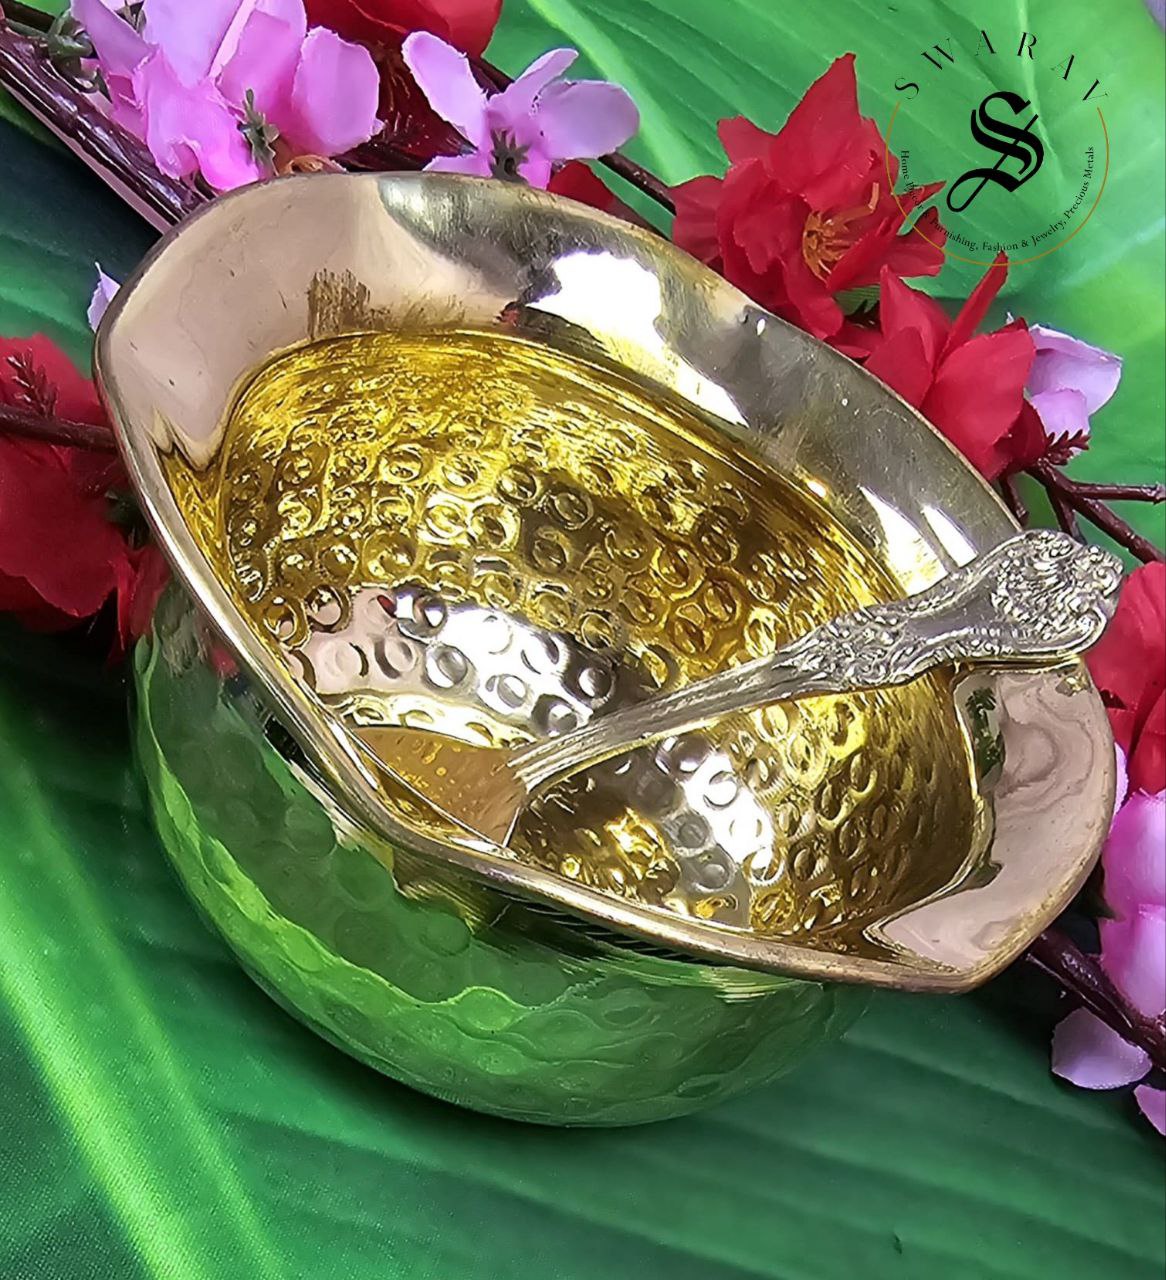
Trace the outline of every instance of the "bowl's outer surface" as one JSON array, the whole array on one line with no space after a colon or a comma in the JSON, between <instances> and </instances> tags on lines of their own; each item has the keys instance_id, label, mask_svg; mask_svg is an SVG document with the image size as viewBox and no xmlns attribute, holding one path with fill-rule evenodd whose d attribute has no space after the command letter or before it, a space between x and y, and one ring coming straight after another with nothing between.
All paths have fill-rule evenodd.
<instances>
[{"instance_id":1,"label":"bowl's outer surface","mask_svg":"<svg viewBox=\"0 0 1166 1280\"><path fill-rule=\"evenodd\" d=\"M183 585L226 648L206 642L192 618L178 626L177 658L139 664L139 680L147 694L201 663L212 668L200 696L208 706L238 702L282 723L341 800L350 843L369 845L381 830L380 862L420 861L399 910L416 911L430 877L446 918L482 922L506 902L494 889L548 902L614 930L724 962L819 979L947 990L964 989L1003 968L1075 893L1097 855L1112 804L1114 759L1104 710L1083 669L991 677L1005 750L1004 772L994 794L996 832L990 858L966 884L884 923L879 957L710 929L698 921L657 913L485 850L450 845L389 824L319 714L281 675L202 556L167 485L162 458L175 445L194 463L212 457L242 379L274 354L312 337L411 326L490 327L504 314L513 331L616 366L689 402L712 426L815 495L910 594L1016 531L991 491L914 411L849 361L775 318L658 237L537 191L438 175L326 176L286 179L224 197L164 240L114 300L98 335L97 371L144 508ZM446 1016L493 986L468 971L461 989L369 1018L358 993L375 975L369 948L383 959L397 950L379 924L288 928L296 964L275 957L284 920L250 868L224 892L210 865L226 876L259 833L216 832L172 761L177 742L196 743L203 726L154 728L143 700L143 759L163 835L193 894L261 980L324 1033L404 1079L475 1106L538 1119L616 1122L672 1113L761 1081L783 1065L778 1041L795 1047L830 1024L838 992L757 976L746 1000L716 990L716 968L639 956L628 961L638 992L689 991L699 1008L724 1010L686 1043L714 1056L707 1071L695 1059L637 1095L628 1074L609 1093L563 1075L540 1100L501 1102L500 1078L470 1041L455 1050ZM522 1040L547 1066L622 1061L624 1038L591 1028L573 1001L593 978L568 981L567 1017ZM321 890L291 839L264 841L279 880L309 901ZM679 1024L706 1016L654 1003L643 1025L657 1024L661 1062L686 1050L663 1045ZM425 1069L408 1064L399 1027L408 1008L430 1029ZM489 953L520 955L531 943L526 928L471 953L489 972ZM373 867L345 851L323 879L332 887ZM539 940L560 974L577 972L566 940ZM252 775L277 777L282 756L274 748L258 750ZM681 1077L705 1079L706 1098L681 1101ZM222 729L207 735L192 754L215 760ZM343 957L343 988L320 955ZM394 877L380 870L377 893L388 903ZM465 1064L459 1084L440 1074L452 1062ZM612 1098L641 1098L621 1114ZM349 956L343 937L362 938Z\"/></svg>"},{"instance_id":2,"label":"bowl's outer surface","mask_svg":"<svg viewBox=\"0 0 1166 1280\"><path fill-rule=\"evenodd\" d=\"M319 1033L371 1065L417 1088L474 1109L528 1121L555 1124L630 1124L680 1115L753 1089L783 1074L813 1047L836 1037L859 1015L868 995L862 989L718 967L618 947L496 892L436 882L424 871L375 851L354 832L339 836L331 815L264 735L262 717L244 682L221 678L206 664L197 614L179 587L171 585L158 608L152 639L141 641L135 656L137 751L161 839L194 901L261 985Z\"/></svg>"}]
</instances>

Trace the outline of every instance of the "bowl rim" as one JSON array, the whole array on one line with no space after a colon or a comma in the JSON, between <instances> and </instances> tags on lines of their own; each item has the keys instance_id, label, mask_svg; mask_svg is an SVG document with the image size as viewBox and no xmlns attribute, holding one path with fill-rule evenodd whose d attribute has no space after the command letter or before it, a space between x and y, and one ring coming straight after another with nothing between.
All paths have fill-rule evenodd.
<instances>
[{"instance_id":1,"label":"bowl rim","mask_svg":"<svg viewBox=\"0 0 1166 1280\"><path fill-rule=\"evenodd\" d=\"M241 615L190 535L159 460L183 432L152 401L162 384L142 376L148 346L180 331L166 328L166 295L175 282L213 274L257 236L293 219L302 223L289 248L303 251L310 210L353 216L341 248L361 284L384 271L384 259L368 257L379 227L398 253L430 237L470 278L508 286L485 297L524 297L538 311L530 283L572 253L602 254L646 272L660 284L659 319L671 325L663 352L655 352L656 333L632 334L585 311L584 326L611 361L691 402L703 417L821 497L824 477L834 516L881 557L909 595L1015 532L1018 526L989 485L917 411L855 363L764 310L720 277L656 234L561 197L508 183L453 174L298 174L239 189L219 197L163 237L117 292L95 336L95 372L136 494L175 575L362 827L418 855L453 865L506 893L540 900L602 924L708 960L810 978L914 989L961 991L982 982L1008 964L1071 900L1095 863L1108 828L1115 784L1112 738L1102 704L1080 661L1056 672L1001 673L994 686L998 696L1019 681L1038 730L1050 734L1059 723L1048 699L1072 700L1080 750L1090 754L1088 775L1055 777L1059 812L1031 837L1048 866L1022 848L1008 850L1016 875L1036 858L1021 897L1005 905L989 896L976 915L975 891L958 890L971 914L935 916L935 902L917 903L900 916L933 909L926 921L883 938L884 955L855 954L733 930L649 907L516 860L484 841L442 842L401 824L371 797L365 767L305 696L294 689ZM903 453L886 459L882 493L844 480L874 458L866 422ZM796 430L766 414L783 378L795 387ZM360 331L363 301L305 337ZM241 384L241 376L219 375L219 405L206 413L221 423ZM481 270L465 265L474 242L499 251ZM863 422L865 431L848 435L834 412L854 398L848 422ZM958 923L968 954L946 960L952 930ZM700 344L718 353L691 377Z\"/></svg>"}]
</instances>

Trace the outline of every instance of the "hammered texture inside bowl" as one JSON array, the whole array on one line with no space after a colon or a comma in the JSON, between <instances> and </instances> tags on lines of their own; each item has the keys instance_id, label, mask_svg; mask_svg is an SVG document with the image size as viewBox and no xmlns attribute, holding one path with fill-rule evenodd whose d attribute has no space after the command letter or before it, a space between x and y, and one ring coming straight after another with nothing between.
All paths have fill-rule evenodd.
<instances>
[{"instance_id":1,"label":"hammered texture inside bowl","mask_svg":"<svg viewBox=\"0 0 1166 1280\"><path fill-rule=\"evenodd\" d=\"M437 333L354 335L288 354L269 366L243 394L215 466L200 472L172 457L169 475L189 523L253 626L288 670L349 723L408 725L496 747L563 729L617 705L763 655L832 616L898 592L878 563L781 476L711 438L695 417L604 371L503 334ZM511 840L512 857L647 907L766 936L861 948L865 928L950 884L970 859L978 830L967 753L945 680L936 676L899 688L771 706L572 777L534 799ZM398 793L397 816L417 822L418 807Z\"/></svg>"}]
</instances>

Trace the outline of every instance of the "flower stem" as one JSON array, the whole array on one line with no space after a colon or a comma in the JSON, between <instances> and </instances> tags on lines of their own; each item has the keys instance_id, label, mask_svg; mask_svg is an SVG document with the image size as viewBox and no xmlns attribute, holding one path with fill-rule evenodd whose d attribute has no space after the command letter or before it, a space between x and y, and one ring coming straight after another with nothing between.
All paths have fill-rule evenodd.
<instances>
[{"instance_id":1,"label":"flower stem","mask_svg":"<svg viewBox=\"0 0 1166 1280\"><path fill-rule=\"evenodd\" d=\"M1079 950L1067 936L1055 928L1049 928L1029 946L1026 958L1049 975L1081 1004L1129 1043L1146 1052L1155 1068L1166 1071L1166 1023L1160 1018L1147 1017L1134 1008L1117 989L1096 959Z\"/></svg>"},{"instance_id":2,"label":"flower stem","mask_svg":"<svg viewBox=\"0 0 1166 1280\"><path fill-rule=\"evenodd\" d=\"M117 452L117 445L112 431L108 426L73 421L45 416L25 407L0 402L0 436L8 435L37 440L48 443L105 452Z\"/></svg>"},{"instance_id":3,"label":"flower stem","mask_svg":"<svg viewBox=\"0 0 1166 1280\"><path fill-rule=\"evenodd\" d=\"M160 231L178 222L206 202L207 197L194 187L161 174L145 146L107 118L88 94L56 73L40 41L16 34L8 25L0 25L0 83L36 118L92 168Z\"/></svg>"},{"instance_id":4,"label":"flower stem","mask_svg":"<svg viewBox=\"0 0 1166 1280\"><path fill-rule=\"evenodd\" d=\"M1045 487L1063 528L1076 534L1076 520L1068 514L1076 513L1107 534L1143 562L1166 560L1166 554L1149 539L1140 534L1099 499L1099 491L1116 500L1133 500L1160 503L1166 499L1166 487L1158 485L1146 486L1121 486L1081 485L1047 462L1038 462L1028 472Z\"/></svg>"}]
</instances>

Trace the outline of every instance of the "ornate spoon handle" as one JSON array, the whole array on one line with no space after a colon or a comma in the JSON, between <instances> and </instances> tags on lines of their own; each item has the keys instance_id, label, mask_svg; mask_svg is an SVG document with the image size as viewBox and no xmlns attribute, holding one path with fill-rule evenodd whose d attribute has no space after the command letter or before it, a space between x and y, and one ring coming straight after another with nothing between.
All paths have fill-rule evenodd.
<instances>
[{"instance_id":1,"label":"ornate spoon handle","mask_svg":"<svg viewBox=\"0 0 1166 1280\"><path fill-rule=\"evenodd\" d=\"M1119 559L1100 548L1083 546L1065 534L1044 529L1018 534L919 594L900 601L860 609L819 626L769 657L745 664L601 718L577 730L526 749L511 757L511 767L530 791L553 779L648 743L735 713L791 698L904 684L936 667L952 663L1053 665L1095 644L1113 612L1122 577Z\"/></svg>"}]
</instances>

